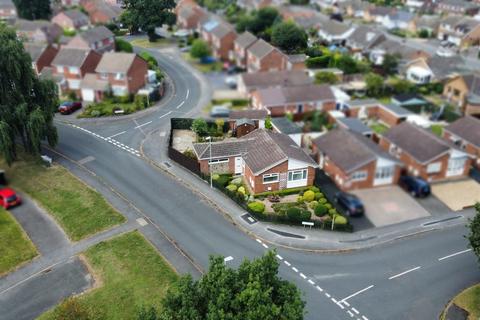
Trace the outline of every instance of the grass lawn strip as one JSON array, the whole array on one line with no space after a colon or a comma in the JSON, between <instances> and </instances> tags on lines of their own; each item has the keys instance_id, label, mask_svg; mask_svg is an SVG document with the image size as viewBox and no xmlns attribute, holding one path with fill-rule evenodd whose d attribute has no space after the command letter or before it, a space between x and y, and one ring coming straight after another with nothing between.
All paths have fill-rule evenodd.
<instances>
[{"instance_id":1,"label":"grass lawn strip","mask_svg":"<svg viewBox=\"0 0 480 320\"><path fill-rule=\"evenodd\" d=\"M34 245L12 215L7 211L2 208L0 211L0 243L3 243L0 247L0 276L1 276L17 268L37 256L37 251Z\"/></svg>"},{"instance_id":2,"label":"grass lawn strip","mask_svg":"<svg viewBox=\"0 0 480 320\"><path fill-rule=\"evenodd\" d=\"M156 306L157 310L161 310L161 302L168 289L178 278L176 273L152 245L138 232L134 231L100 243L87 250L84 255L90 267L100 282L95 289L75 298L80 304L88 310L90 315L95 315L95 319L136 319L137 312L142 307ZM39 320L55 320L55 313L58 307L41 316Z\"/></svg>"},{"instance_id":3,"label":"grass lawn strip","mask_svg":"<svg viewBox=\"0 0 480 320\"><path fill-rule=\"evenodd\" d=\"M9 168L2 160L1 164L6 170L6 175L13 187L23 191L38 202L47 212L51 214L73 241L80 240L124 222L126 218L119 213L96 191L89 187L62 167L57 165L47 168L39 161L27 156L22 157Z\"/></svg>"},{"instance_id":4,"label":"grass lawn strip","mask_svg":"<svg viewBox=\"0 0 480 320\"><path fill-rule=\"evenodd\" d=\"M469 320L476 320L480 319L480 283L474 286L467 289L454 298L453 301L456 305L469 312Z\"/></svg>"}]
</instances>

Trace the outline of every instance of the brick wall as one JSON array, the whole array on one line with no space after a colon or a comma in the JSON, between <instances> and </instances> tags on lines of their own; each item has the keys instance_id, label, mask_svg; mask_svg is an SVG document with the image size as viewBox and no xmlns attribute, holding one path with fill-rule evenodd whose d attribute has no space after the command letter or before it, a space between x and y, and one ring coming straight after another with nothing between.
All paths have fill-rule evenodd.
<instances>
[{"instance_id":1,"label":"brick wall","mask_svg":"<svg viewBox=\"0 0 480 320\"><path fill-rule=\"evenodd\" d=\"M232 30L231 32L224 36L223 38L219 39L213 36L212 37L212 42L215 44L220 44L218 45L214 45L215 55L218 58L222 60L229 60L229 56L231 51L233 50L234 44L233 44L236 37L236 33Z\"/></svg>"}]
</instances>

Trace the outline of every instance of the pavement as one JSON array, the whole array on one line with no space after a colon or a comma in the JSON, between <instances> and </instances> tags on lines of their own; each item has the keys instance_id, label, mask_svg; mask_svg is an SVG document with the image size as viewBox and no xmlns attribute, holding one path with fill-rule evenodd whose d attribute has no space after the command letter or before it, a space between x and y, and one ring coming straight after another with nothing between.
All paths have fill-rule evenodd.
<instances>
[{"instance_id":1,"label":"pavement","mask_svg":"<svg viewBox=\"0 0 480 320\"><path fill-rule=\"evenodd\" d=\"M480 201L480 184L476 181L472 179L465 180L447 182L437 183L431 186L433 194L449 207L452 211L460 211L467 207L472 207L476 203Z\"/></svg>"}]
</instances>

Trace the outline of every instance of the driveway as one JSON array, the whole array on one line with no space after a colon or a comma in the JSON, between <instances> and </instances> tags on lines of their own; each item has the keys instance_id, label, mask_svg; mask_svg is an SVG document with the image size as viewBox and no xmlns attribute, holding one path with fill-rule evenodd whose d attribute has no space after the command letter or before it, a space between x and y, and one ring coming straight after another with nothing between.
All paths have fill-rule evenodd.
<instances>
[{"instance_id":1,"label":"driveway","mask_svg":"<svg viewBox=\"0 0 480 320\"><path fill-rule=\"evenodd\" d=\"M430 214L413 198L399 187L397 186L390 186L378 188L352 191L351 193L356 194L362 201L365 207L365 214L372 223L377 227L389 225L411 220L430 216Z\"/></svg>"},{"instance_id":2,"label":"driveway","mask_svg":"<svg viewBox=\"0 0 480 320\"><path fill-rule=\"evenodd\" d=\"M473 206L476 202L480 201L480 184L471 178L466 180L456 181L440 183L436 184L432 184L432 193L439 199L447 205L451 210L458 211L463 209L466 207Z\"/></svg>"}]
</instances>

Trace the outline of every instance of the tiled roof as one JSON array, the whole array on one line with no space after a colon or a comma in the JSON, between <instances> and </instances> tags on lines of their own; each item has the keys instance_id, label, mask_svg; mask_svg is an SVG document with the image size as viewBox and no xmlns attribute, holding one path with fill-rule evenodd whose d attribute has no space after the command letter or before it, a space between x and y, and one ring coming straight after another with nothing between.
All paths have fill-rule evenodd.
<instances>
[{"instance_id":1,"label":"tiled roof","mask_svg":"<svg viewBox=\"0 0 480 320\"><path fill-rule=\"evenodd\" d=\"M230 33L231 32L235 32L233 27L229 24L225 23L219 23L216 27L212 29L212 35L220 39L224 37Z\"/></svg>"},{"instance_id":2,"label":"tiled roof","mask_svg":"<svg viewBox=\"0 0 480 320\"><path fill-rule=\"evenodd\" d=\"M95 42L104 40L108 38L114 37L114 35L109 29L104 26L99 26L94 28L93 28L79 34L78 36L79 36L84 39L87 43L95 43Z\"/></svg>"},{"instance_id":3,"label":"tiled roof","mask_svg":"<svg viewBox=\"0 0 480 320\"><path fill-rule=\"evenodd\" d=\"M82 12L79 10L67 10L62 12L68 17L74 21L76 21L83 20L88 21L88 17Z\"/></svg>"},{"instance_id":4,"label":"tiled roof","mask_svg":"<svg viewBox=\"0 0 480 320\"><path fill-rule=\"evenodd\" d=\"M261 120L265 119L268 114L266 110L247 109L249 110L231 110L229 118L232 119L240 119L245 118L255 120Z\"/></svg>"},{"instance_id":5,"label":"tiled roof","mask_svg":"<svg viewBox=\"0 0 480 320\"><path fill-rule=\"evenodd\" d=\"M237 37L235 41L236 45L243 49L247 48L253 44L254 42L258 40L258 38L249 32L244 32Z\"/></svg>"},{"instance_id":6,"label":"tiled roof","mask_svg":"<svg viewBox=\"0 0 480 320\"><path fill-rule=\"evenodd\" d=\"M33 62L37 61L43 53L47 47L48 46L44 44L24 43L24 45L26 52L28 52Z\"/></svg>"},{"instance_id":7,"label":"tiled roof","mask_svg":"<svg viewBox=\"0 0 480 320\"><path fill-rule=\"evenodd\" d=\"M456 136L461 138L478 147L480 147L480 120L476 118L470 116L466 116L459 119L444 128L444 130L449 132Z\"/></svg>"},{"instance_id":8,"label":"tiled roof","mask_svg":"<svg viewBox=\"0 0 480 320\"><path fill-rule=\"evenodd\" d=\"M280 87L270 88L258 90L258 95L263 105L268 106L274 106L292 103L323 101L335 100L335 97L329 85L306 85L308 86Z\"/></svg>"},{"instance_id":9,"label":"tiled roof","mask_svg":"<svg viewBox=\"0 0 480 320\"><path fill-rule=\"evenodd\" d=\"M210 144L211 146L211 158L218 158L236 156L241 155L247 152L248 140L233 139L231 140L226 140L218 142L206 143L194 143L193 147L198 159L200 160L209 159L210 157Z\"/></svg>"},{"instance_id":10,"label":"tiled roof","mask_svg":"<svg viewBox=\"0 0 480 320\"><path fill-rule=\"evenodd\" d=\"M366 26L358 26L348 38L348 42L353 45L363 50L369 48L373 44L381 39L385 39L385 35L382 32Z\"/></svg>"},{"instance_id":11,"label":"tiled roof","mask_svg":"<svg viewBox=\"0 0 480 320\"><path fill-rule=\"evenodd\" d=\"M289 134L297 134L302 132L302 128L287 118L285 117L276 117L271 120L273 127L279 131L280 132L288 135Z\"/></svg>"},{"instance_id":12,"label":"tiled roof","mask_svg":"<svg viewBox=\"0 0 480 320\"><path fill-rule=\"evenodd\" d=\"M127 73L131 66L137 54L132 53L118 52L108 52L104 53L95 71L101 73Z\"/></svg>"},{"instance_id":13,"label":"tiled roof","mask_svg":"<svg viewBox=\"0 0 480 320\"><path fill-rule=\"evenodd\" d=\"M272 51L276 49L275 47L274 47L270 44L262 39L260 39L254 43L248 50L248 53L254 56L259 59L261 59Z\"/></svg>"},{"instance_id":14,"label":"tiled roof","mask_svg":"<svg viewBox=\"0 0 480 320\"><path fill-rule=\"evenodd\" d=\"M336 120L340 127L342 127L349 130L363 135L364 134L369 134L373 132L373 130L363 123L360 119L356 118L337 118Z\"/></svg>"},{"instance_id":15,"label":"tiled roof","mask_svg":"<svg viewBox=\"0 0 480 320\"><path fill-rule=\"evenodd\" d=\"M313 82L306 72L299 70L288 70L283 71L260 72L254 73L246 73L240 74L243 82L247 88L252 87L259 88L263 88L277 86L294 86L311 84Z\"/></svg>"},{"instance_id":16,"label":"tiled roof","mask_svg":"<svg viewBox=\"0 0 480 320\"><path fill-rule=\"evenodd\" d=\"M52 63L53 66L64 66L81 67L91 50L90 49L70 48L66 47L62 47L57 54Z\"/></svg>"}]
</instances>

